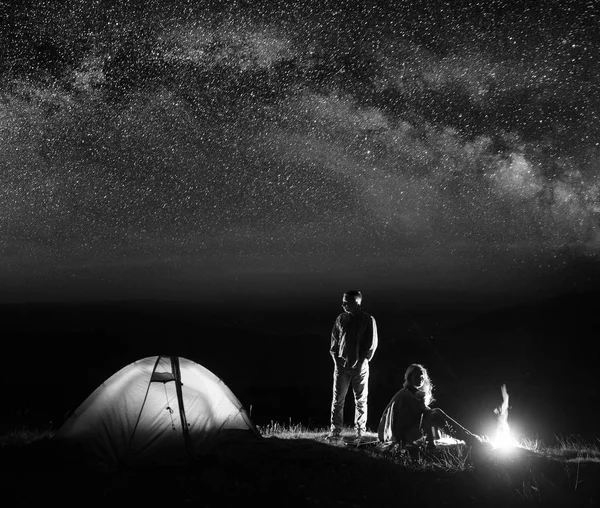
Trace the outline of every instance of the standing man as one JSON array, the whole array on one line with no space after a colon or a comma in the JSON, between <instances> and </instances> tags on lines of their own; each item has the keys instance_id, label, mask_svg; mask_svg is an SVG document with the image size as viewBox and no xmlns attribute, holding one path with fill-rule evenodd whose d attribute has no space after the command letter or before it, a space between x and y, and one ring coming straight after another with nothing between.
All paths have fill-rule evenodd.
<instances>
[{"instance_id":1,"label":"standing man","mask_svg":"<svg viewBox=\"0 0 600 508\"><path fill-rule=\"evenodd\" d=\"M357 289L345 292L342 301L343 312L338 315L332 330L330 352L334 362L333 385L333 393L331 411L331 427L328 439L337 439L341 437L345 399L351 384L355 402L355 413L354 422L357 439L360 439L366 430L369 369L369 362L375 353L378 343L377 329L375 319L361 309L362 295Z\"/></svg>"}]
</instances>

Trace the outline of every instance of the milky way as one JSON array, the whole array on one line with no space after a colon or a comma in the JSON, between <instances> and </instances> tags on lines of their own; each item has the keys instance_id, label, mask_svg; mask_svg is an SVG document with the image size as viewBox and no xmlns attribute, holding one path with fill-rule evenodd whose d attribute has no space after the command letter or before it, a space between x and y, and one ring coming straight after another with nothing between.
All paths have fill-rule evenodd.
<instances>
[{"instance_id":1,"label":"milky way","mask_svg":"<svg viewBox=\"0 0 600 508\"><path fill-rule=\"evenodd\" d=\"M597 265L600 211L600 47L596 36L599 8L592 2L563 2L561 6L511 7L512 2L464 3L454 10L440 2L391 3L391 8L338 2L300 3L289 9L284 2L231 3L200 8L192 2L151 2L115 7L105 2L71 1L66 6L38 5L12 9L2 35L0 126L0 220L4 297L27 298L43 286L42 297L68 292L69 286L93 293L100 287L118 294L128 284L173 296L214 277L235 280L241 276L347 273L357 282L373 279L392 286L444 288L522 279L525 268L545 279L574 263L586 267L585 281L592 281Z\"/></svg>"}]
</instances>

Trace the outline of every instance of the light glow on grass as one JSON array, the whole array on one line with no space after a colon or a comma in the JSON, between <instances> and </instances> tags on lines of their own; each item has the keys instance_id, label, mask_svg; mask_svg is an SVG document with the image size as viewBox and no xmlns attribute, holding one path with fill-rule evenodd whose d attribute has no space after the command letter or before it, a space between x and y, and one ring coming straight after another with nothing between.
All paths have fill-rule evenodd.
<instances>
[{"instance_id":1,"label":"light glow on grass","mask_svg":"<svg viewBox=\"0 0 600 508\"><path fill-rule=\"evenodd\" d=\"M464 441L445 435L440 435L442 436L437 439L435 439L435 444L438 445L447 445L445 446L452 445L465 444Z\"/></svg>"}]
</instances>

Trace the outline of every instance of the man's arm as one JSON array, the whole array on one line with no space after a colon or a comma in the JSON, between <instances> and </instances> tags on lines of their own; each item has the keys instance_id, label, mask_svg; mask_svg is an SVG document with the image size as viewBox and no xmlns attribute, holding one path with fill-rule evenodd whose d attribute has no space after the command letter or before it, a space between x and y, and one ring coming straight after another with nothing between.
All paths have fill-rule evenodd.
<instances>
[{"instance_id":1,"label":"man's arm","mask_svg":"<svg viewBox=\"0 0 600 508\"><path fill-rule=\"evenodd\" d=\"M338 356L339 352L339 346L340 328L339 323L340 319L339 315L334 324L331 334L330 349L330 353L334 358L334 359Z\"/></svg>"},{"instance_id":2,"label":"man's arm","mask_svg":"<svg viewBox=\"0 0 600 508\"><path fill-rule=\"evenodd\" d=\"M368 335L370 335L370 345L366 352L365 356L368 361L372 359L378 346L378 335L376 322L374 318L370 316L370 327L369 325Z\"/></svg>"}]
</instances>

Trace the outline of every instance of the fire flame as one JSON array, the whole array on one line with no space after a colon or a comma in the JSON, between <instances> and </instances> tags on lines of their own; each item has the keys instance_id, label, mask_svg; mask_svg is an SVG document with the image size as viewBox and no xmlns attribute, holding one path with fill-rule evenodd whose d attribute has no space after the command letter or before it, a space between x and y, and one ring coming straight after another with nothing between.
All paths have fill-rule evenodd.
<instances>
[{"instance_id":1,"label":"fire flame","mask_svg":"<svg viewBox=\"0 0 600 508\"><path fill-rule=\"evenodd\" d=\"M506 385L502 385L501 389L503 400L502 405L494 410L498 417L498 424L495 438L492 441L494 448L499 449L508 450L518 445L515 439L511 434L510 428L507 420L509 403L509 396L506 389Z\"/></svg>"}]
</instances>

